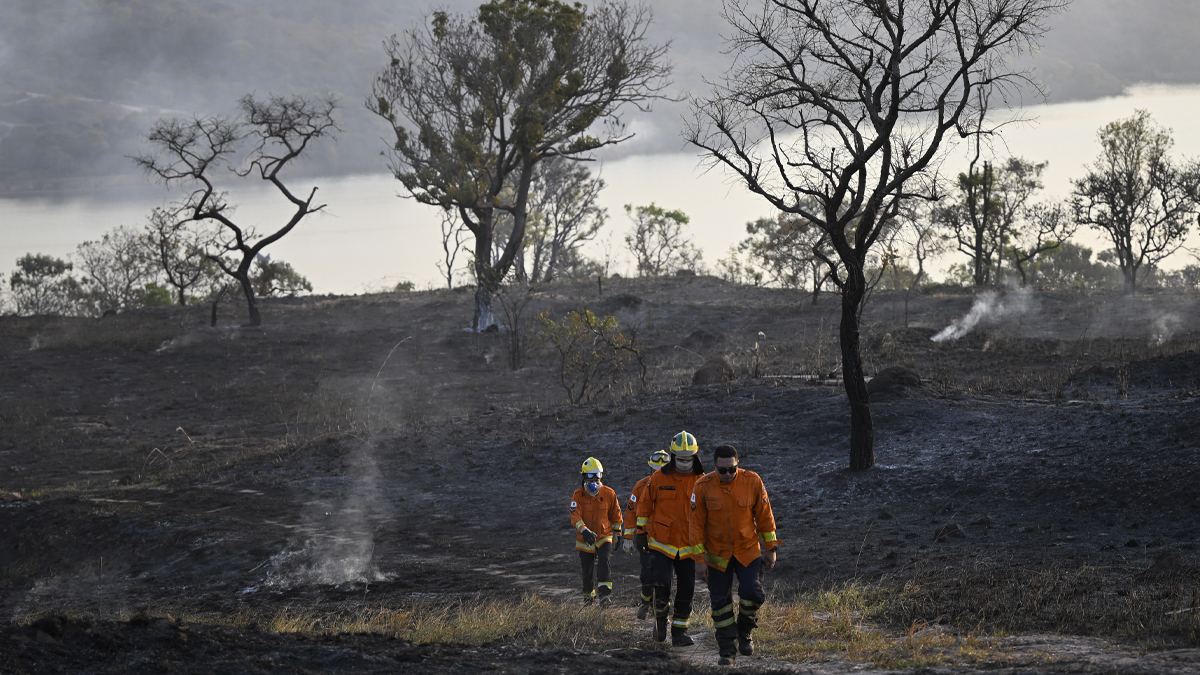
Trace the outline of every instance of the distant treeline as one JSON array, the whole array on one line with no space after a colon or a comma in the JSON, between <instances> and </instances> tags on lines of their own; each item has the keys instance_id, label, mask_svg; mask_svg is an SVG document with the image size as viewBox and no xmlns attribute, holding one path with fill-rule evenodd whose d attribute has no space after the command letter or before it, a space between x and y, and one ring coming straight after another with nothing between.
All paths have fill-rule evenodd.
<instances>
[{"instance_id":1,"label":"distant treeline","mask_svg":"<svg viewBox=\"0 0 1200 675\"><path fill-rule=\"evenodd\" d=\"M125 155L134 154L151 123L162 113L225 113L224 106L247 93L336 93L342 97L340 142L315 151L305 166L313 173L338 174L385 170L380 152L387 127L365 110L362 102L383 62L382 39L409 26L434 6L468 12L479 0L404 3L382 0L362 0L342 4L303 0L227 0L212 2L161 0L0 0L0 189L37 188L47 180L135 172ZM1200 83L1195 65L1200 59L1200 4L1191 0L1085 0L1057 19L1043 49L1032 58L1056 101L1113 95L1138 81ZM656 32L673 43L678 91L702 89L701 77L721 72L726 66L717 37L722 31L719 0L657 5ZM683 105L661 105L656 123L675 125ZM678 148L677 136L667 131L657 141L665 152Z\"/></svg>"}]
</instances>

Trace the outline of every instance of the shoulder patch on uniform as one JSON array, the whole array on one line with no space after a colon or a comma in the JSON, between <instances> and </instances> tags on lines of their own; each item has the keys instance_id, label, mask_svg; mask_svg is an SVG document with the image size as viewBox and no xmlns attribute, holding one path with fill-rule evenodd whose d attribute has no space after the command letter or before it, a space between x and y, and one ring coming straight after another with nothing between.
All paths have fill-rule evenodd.
<instances>
[{"instance_id":1,"label":"shoulder patch on uniform","mask_svg":"<svg viewBox=\"0 0 1200 675\"><path fill-rule=\"evenodd\" d=\"M631 502L637 502L637 498L635 494L631 494L629 498L630 503Z\"/></svg>"},{"instance_id":2,"label":"shoulder patch on uniform","mask_svg":"<svg viewBox=\"0 0 1200 675\"><path fill-rule=\"evenodd\" d=\"M570 504L571 509L573 509L577 508L577 502L573 501Z\"/></svg>"}]
</instances>

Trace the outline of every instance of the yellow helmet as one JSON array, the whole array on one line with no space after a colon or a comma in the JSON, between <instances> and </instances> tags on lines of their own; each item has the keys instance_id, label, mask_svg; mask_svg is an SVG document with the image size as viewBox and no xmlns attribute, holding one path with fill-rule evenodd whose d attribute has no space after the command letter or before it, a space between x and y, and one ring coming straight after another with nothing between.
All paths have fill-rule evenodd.
<instances>
[{"instance_id":1,"label":"yellow helmet","mask_svg":"<svg viewBox=\"0 0 1200 675\"><path fill-rule=\"evenodd\" d=\"M665 450L656 450L652 455L648 463L649 466L654 469L658 469L669 463L670 459L670 454Z\"/></svg>"},{"instance_id":2,"label":"yellow helmet","mask_svg":"<svg viewBox=\"0 0 1200 675\"><path fill-rule=\"evenodd\" d=\"M593 457L589 457L581 466L581 473L582 475L591 477L591 474L595 474L596 479L602 477L604 470L601 462L597 459Z\"/></svg>"},{"instance_id":3,"label":"yellow helmet","mask_svg":"<svg viewBox=\"0 0 1200 675\"><path fill-rule=\"evenodd\" d=\"M673 437L670 446L670 452L676 456L690 456L695 455L698 451L698 446L695 436L685 431L681 431Z\"/></svg>"}]
</instances>

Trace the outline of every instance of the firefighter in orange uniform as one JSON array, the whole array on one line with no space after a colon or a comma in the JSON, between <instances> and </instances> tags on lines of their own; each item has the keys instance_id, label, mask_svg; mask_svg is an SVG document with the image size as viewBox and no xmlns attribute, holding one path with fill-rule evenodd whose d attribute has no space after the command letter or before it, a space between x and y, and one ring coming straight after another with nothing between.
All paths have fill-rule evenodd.
<instances>
[{"instance_id":1,"label":"firefighter in orange uniform","mask_svg":"<svg viewBox=\"0 0 1200 675\"><path fill-rule=\"evenodd\" d=\"M599 595L600 603L605 604L612 592L609 559L612 550L619 550L623 540L621 536L622 515L615 491L601 483L604 468L598 459L590 456L581 467L581 486L575 490L570 505L570 519L577 532L576 547L580 554L583 577L583 591L586 604L591 604Z\"/></svg>"},{"instance_id":2,"label":"firefighter in orange uniform","mask_svg":"<svg viewBox=\"0 0 1200 675\"><path fill-rule=\"evenodd\" d=\"M635 537L637 529L636 522L636 509L638 501L644 499L652 474L670 462L670 454L665 450L656 450L647 463L651 468L651 474L638 481L632 491L628 500L625 512L624 529L624 538L632 541ZM637 615L638 620L645 619L649 611L652 599L652 585L650 575L650 557L648 551L638 551L640 558L641 603ZM635 550L631 543L630 552Z\"/></svg>"},{"instance_id":3,"label":"firefighter in orange uniform","mask_svg":"<svg viewBox=\"0 0 1200 675\"><path fill-rule=\"evenodd\" d=\"M774 568L778 544L773 514L765 487L757 473L738 468L737 450L727 444L714 449L715 471L697 480L692 497L691 535L704 559L697 568L697 577L708 583L714 624L721 665L732 665L738 653L748 656L753 654L751 631L757 626L756 613L765 600L762 584L763 571ZM734 577L738 580L739 611L735 619L732 597Z\"/></svg>"},{"instance_id":4,"label":"firefighter in orange uniform","mask_svg":"<svg viewBox=\"0 0 1200 675\"><path fill-rule=\"evenodd\" d=\"M656 622L654 639L665 642L668 616L671 612L670 595L672 575L676 580L676 592L671 625L672 645L689 646L695 643L687 634L695 585L695 554L689 525L690 507L689 498L696 482L703 474L696 438L685 430L674 437L670 445L671 461L652 475L644 498L639 499L637 507L637 531L635 538L637 549L649 555Z\"/></svg>"}]
</instances>

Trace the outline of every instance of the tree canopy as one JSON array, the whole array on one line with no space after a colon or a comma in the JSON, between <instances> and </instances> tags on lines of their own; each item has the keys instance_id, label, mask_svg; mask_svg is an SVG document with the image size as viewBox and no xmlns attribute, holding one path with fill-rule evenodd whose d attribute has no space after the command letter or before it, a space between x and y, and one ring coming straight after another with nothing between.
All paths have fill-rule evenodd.
<instances>
[{"instance_id":1,"label":"tree canopy","mask_svg":"<svg viewBox=\"0 0 1200 675\"><path fill-rule=\"evenodd\" d=\"M630 139L619 115L625 105L645 110L667 84L666 46L650 44L644 35L652 17L647 9L620 3L602 3L589 12L580 4L569 5L555 0L496 0L482 5L473 17L434 11L426 22L384 42L389 63L376 78L366 107L389 122L395 135L390 150L392 171L411 197L422 203L456 211L475 237L473 266L478 286L475 326L484 328L490 319L490 298L511 267L524 242L530 188L536 163L555 156L583 160L594 151ZM510 216L513 225L499 255L493 260L493 236L501 212Z\"/></svg>"}]
</instances>

